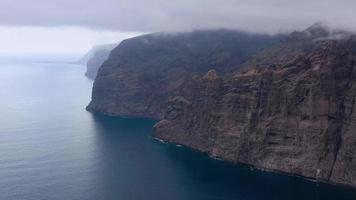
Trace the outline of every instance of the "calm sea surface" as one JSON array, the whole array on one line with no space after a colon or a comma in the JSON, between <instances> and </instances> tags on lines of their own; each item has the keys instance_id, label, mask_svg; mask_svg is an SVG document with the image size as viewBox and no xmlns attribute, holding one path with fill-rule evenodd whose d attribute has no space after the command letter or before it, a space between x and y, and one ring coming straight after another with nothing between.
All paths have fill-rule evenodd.
<instances>
[{"instance_id":1,"label":"calm sea surface","mask_svg":"<svg viewBox=\"0 0 356 200\"><path fill-rule=\"evenodd\" d=\"M356 190L313 183L302 179L250 170L247 166L236 166L216 160L197 152L170 144L163 144L151 138L151 131L154 121L149 120L112 118L88 113L84 108L90 100L92 81L83 76L85 70L84 66L74 64L34 62L28 59L4 59L0 62L0 200L196 200L316 200L333 199L337 200L356 199Z\"/></svg>"}]
</instances>

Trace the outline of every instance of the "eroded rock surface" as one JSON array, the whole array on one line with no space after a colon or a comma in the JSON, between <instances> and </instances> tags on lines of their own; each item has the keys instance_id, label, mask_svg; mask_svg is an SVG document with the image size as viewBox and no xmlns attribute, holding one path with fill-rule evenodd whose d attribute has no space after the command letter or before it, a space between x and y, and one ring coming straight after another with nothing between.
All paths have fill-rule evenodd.
<instances>
[{"instance_id":1,"label":"eroded rock surface","mask_svg":"<svg viewBox=\"0 0 356 200\"><path fill-rule=\"evenodd\" d=\"M353 36L346 36L342 39L310 40L311 48L292 52L288 59L284 59L286 55L269 54L275 58L261 56L259 61L253 61L254 64L270 62L274 60L281 61L274 65L262 68L256 65L243 73L238 73L234 77L226 78L217 76L216 71L209 71L206 76L194 77L179 96L171 99L165 112L164 119L155 125L155 137L188 146L232 162L249 164L263 170L278 171L314 179L323 182L348 185L356 188L356 110L355 106L356 86L355 57L356 41Z\"/></svg>"}]
</instances>

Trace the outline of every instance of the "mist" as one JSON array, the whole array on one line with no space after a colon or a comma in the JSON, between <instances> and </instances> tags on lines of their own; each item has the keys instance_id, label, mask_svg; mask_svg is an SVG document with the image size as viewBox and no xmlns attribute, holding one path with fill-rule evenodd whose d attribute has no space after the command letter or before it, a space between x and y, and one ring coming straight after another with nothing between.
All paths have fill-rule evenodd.
<instances>
[{"instance_id":1,"label":"mist","mask_svg":"<svg viewBox=\"0 0 356 200\"><path fill-rule=\"evenodd\" d=\"M219 29L232 29L250 32L271 34L286 33L296 30L303 30L316 22L322 22L332 28L356 31L356 12L354 12L356 1L350 0L316 0L312 1L302 0L297 1L275 0L226 0L222 1L214 0L183 0L177 1L155 0L93 0L89 1L79 0L1 0L0 5L0 53L9 52L52 52L56 53L67 52L84 53L94 45L119 42L126 38L133 37L144 33L161 32L183 32L196 30Z\"/></svg>"},{"instance_id":2,"label":"mist","mask_svg":"<svg viewBox=\"0 0 356 200\"><path fill-rule=\"evenodd\" d=\"M244 30L252 32L271 33L285 32L303 29L316 22L324 22L331 26L351 30L356 30L356 12L354 12L356 1L350 0L316 0L312 1L306 0L293 1L279 0L226 0L222 1L214 0L182 0L178 1L154 0L94 0L90 1L78 0L31 0L1 0L0 25L5 26L76 26L100 29L143 32L178 31L186 31L200 29L210 29L223 28Z\"/></svg>"}]
</instances>

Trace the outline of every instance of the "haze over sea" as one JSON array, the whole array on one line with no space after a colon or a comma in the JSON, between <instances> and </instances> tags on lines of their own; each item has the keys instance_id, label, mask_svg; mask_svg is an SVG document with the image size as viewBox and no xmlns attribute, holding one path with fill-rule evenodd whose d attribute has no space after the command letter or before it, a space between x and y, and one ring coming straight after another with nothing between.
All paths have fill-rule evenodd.
<instances>
[{"instance_id":1,"label":"haze over sea","mask_svg":"<svg viewBox=\"0 0 356 200\"><path fill-rule=\"evenodd\" d=\"M32 55L24 57L0 57L0 145L0 200L7 200L112 200L156 200L160 199L181 200L218 200L222 199L251 200L293 200L356 199L356 190L314 183L298 178L253 170L246 166L237 166L214 159L189 149L159 142L151 138L151 131L154 121L145 119L123 119L94 115L86 111L85 107L90 100L92 81L84 76L85 66L68 63L77 59L76 55L54 56L39 56Z\"/></svg>"}]
</instances>

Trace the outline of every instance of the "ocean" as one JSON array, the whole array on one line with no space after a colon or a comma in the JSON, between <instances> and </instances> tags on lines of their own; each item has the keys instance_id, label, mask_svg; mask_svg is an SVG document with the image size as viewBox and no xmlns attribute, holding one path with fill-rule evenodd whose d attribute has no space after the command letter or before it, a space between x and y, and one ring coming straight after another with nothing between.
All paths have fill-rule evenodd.
<instances>
[{"instance_id":1,"label":"ocean","mask_svg":"<svg viewBox=\"0 0 356 200\"><path fill-rule=\"evenodd\" d=\"M356 190L316 183L299 178L255 170L243 165L235 165L214 159L191 149L157 141L151 135L155 121L147 119L127 119L111 117L89 113L84 109L90 100L93 81L84 76L85 66L71 63L76 56L50 56L28 56L21 59L15 57L7 58L0 56L0 200L323 200L327 199L344 200L356 200Z\"/></svg>"}]
</instances>

